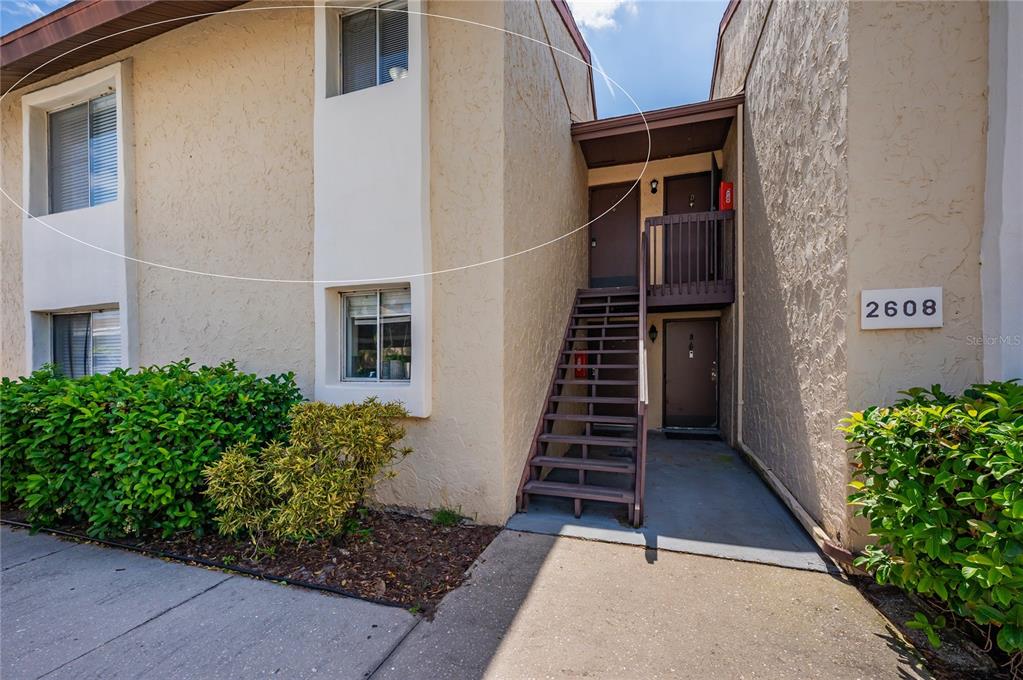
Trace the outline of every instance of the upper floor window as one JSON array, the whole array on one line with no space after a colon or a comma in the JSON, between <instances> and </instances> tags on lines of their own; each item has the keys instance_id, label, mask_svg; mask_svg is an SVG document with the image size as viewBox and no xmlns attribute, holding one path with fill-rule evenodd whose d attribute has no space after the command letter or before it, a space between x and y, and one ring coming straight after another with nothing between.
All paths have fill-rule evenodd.
<instances>
[{"instance_id":1,"label":"upper floor window","mask_svg":"<svg viewBox=\"0 0 1023 680\"><path fill-rule=\"evenodd\" d=\"M88 375L108 373L121 365L121 339L119 310L78 313L54 314L52 318L52 361L64 375L70 378L78 378Z\"/></svg>"},{"instance_id":2,"label":"upper floor window","mask_svg":"<svg viewBox=\"0 0 1023 680\"><path fill-rule=\"evenodd\" d=\"M401 79L408 75L408 46L409 20L406 0L393 1L368 9L340 15L340 37L341 93L348 93Z\"/></svg>"},{"instance_id":3,"label":"upper floor window","mask_svg":"<svg viewBox=\"0 0 1023 680\"><path fill-rule=\"evenodd\" d=\"M92 206L117 200L117 114L115 93L109 93L70 107L50 112L48 116L48 153L49 212L54 213Z\"/></svg>"}]
</instances>

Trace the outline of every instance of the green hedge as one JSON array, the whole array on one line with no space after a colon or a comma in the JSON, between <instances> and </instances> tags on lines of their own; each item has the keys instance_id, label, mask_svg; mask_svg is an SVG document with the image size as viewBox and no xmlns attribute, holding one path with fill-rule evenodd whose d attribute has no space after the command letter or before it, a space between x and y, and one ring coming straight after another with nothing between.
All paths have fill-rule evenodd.
<instances>
[{"instance_id":1,"label":"green hedge","mask_svg":"<svg viewBox=\"0 0 1023 680\"><path fill-rule=\"evenodd\" d=\"M1015 381L977 385L957 398L944 393L936 385L929 391L917 388L905 393L909 396L888 408L871 407L844 420L842 429L853 446L856 466L850 502L859 506L858 513L868 518L877 544L868 547L856 563L871 572L879 582L892 584L942 602L948 613L990 627L1000 649L1011 654L1023 651L1023 387ZM935 640L930 624L922 618L918 623ZM944 625L944 620L936 619L933 625Z\"/></svg>"},{"instance_id":2,"label":"green hedge","mask_svg":"<svg viewBox=\"0 0 1023 680\"><path fill-rule=\"evenodd\" d=\"M288 410L302 399L291 373L262 378L237 371L234 362L193 370L188 361L128 373L123 370L71 380L47 367L15 382L4 378L0 387L0 500L21 505L36 526L87 522L89 534L100 538L156 532L166 535L186 529L202 532L211 522L213 507L203 494L202 470L230 446L249 441L261 444L287 436Z\"/></svg>"}]
</instances>

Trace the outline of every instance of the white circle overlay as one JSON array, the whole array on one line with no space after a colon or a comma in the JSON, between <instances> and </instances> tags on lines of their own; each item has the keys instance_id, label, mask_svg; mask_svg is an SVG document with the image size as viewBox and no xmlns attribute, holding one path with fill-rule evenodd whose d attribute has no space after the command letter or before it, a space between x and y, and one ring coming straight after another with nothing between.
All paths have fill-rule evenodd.
<instances>
[{"instance_id":1,"label":"white circle overlay","mask_svg":"<svg viewBox=\"0 0 1023 680\"><path fill-rule=\"evenodd\" d=\"M289 279L234 275L185 268L126 255L83 240L65 232L33 214L12 197L0 185L0 193L32 221L70 240L103 253L142 265L193 275L230 280L270 283L330 285L353 285L393 281L404 281L457 272L486 266L524 255L557 243L583 230L615 209L641 181L649 165L652 146L649 125L643 111L626 89L602 70L579 57L539 39L509 30L470 20L407 9L390 9L378 7L378 11L396 12L447 20L505 33L553 50L585 65L590 71L599 73L605 81L621 91L635 108L642 120L647 138L647 153L638 177L632 182L619 199L600 215L573 229L552 239L512 253L468 264L425 272L411 273L356 279ZM84 43L48 60L25 75L0 96L0 102L24 80L40 69L76 51L114 37L152 26L224 14L264 11L306 9L357 10L366 9L366 6L349 6L337 4L296 5L238 8L201 13L158 21L130 28Z\"/></svg>"}]
</instances>

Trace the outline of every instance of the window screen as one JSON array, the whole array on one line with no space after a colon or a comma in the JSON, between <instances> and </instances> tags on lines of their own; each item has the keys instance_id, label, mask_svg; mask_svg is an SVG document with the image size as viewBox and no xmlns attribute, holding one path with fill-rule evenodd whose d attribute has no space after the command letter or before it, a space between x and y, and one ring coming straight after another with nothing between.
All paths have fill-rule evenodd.
<instances>
[{"instance_id":1,"label":"window screen","mask_svg":"<svg viewBox=\"0 0 1023 680\"><path fill-rule=\"evenodd\" d=\"M49 168L50 212L54 213L86 207L117 200L117 127L115 94L110 93L81 104L49 114Z\"/></svg>"},{"instance_id":2,"label":"window screen","mask_svg":"<svg viewBox=\"0 0 1023 680\"><path fill-rule=\"evenodd\" d=\"M383 4L375 8L341 16L341 58L342 93L352 92L405 77L408 71L408 26L407 3L403 1Z\"/></svg>"}]
</instances>

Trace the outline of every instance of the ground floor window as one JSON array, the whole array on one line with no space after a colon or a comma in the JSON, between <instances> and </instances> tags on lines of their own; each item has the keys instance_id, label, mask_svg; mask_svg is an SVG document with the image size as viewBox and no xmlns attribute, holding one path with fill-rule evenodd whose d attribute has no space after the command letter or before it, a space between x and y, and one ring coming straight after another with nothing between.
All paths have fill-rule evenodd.
<instances>
[{"instance_id":1,"label":"ground floor window","mask_svg":"<svg viewBox=\"0 0 1023 680\"><path fill-rule=\"evenodd\" d=\"M342 336L344 340L342 350L343 380L366 381L408 381L411 377L412 348L411 343L411 303L410 288L398 288L342 293Z\"/></svg>"},{"instance_id":2,"label":"ground floor window","mask_svg":"<svg viewBox=\"0 0 1023 680\"><path fill-rule=\"evenodd\" d=\"M121 332L119 310L54 314L52 318L51 360L65 376L72 378L82 377L87 375L108 373L121 365Z\"/></svg>"}]
</instances>

